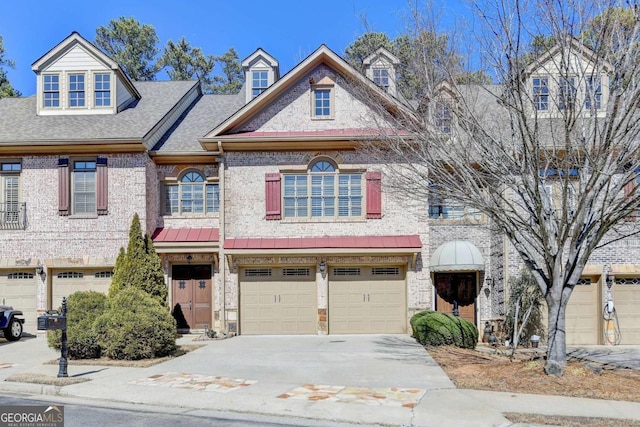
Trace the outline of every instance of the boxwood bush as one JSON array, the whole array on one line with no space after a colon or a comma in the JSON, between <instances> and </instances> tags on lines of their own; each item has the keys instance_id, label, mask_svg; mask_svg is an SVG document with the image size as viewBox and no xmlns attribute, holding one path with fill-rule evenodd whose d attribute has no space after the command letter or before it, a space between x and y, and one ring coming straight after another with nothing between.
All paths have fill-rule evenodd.
<instances>
[{"instance_id":1,"label":"boxwood bush","mask_svg":"<svg viewBox=\"0 0 640 427\"><path fill-rule=\"evenodd\" d=\"M95 322L95 327L103 355L113 359L124 360L135 360L166 356L175 350L175 341L177 334L176 324L167 307L144 291L134 287L129 287L121 290L109 299L107 309Z\"/></svg>"},{"instance_id":2,"label":"boxwood bush","mask_svg":"<svg viewBox=\"0 0 640 427\"><path fill-rule=\"evenodd\" d=\"M410 321L412 328L414 338L423 345L431 345L435 346L444 345L453 345L464 348L475 348L478 341L478 329L474 324L464 319L454 316L451 314L432 311L424 311L415 314Z\"/></svg>"},{"instance_id":3,"label":"boxwood bush","mask_svg":"<svg viewBox=\"0 0 640 427\"><path fill-rule=\"evenodd\" d=\"M92 291L81 291L71 294L67 299L67 331L68 357L72 359L80 359L99 358L101 355L101 350L96 333L93 327L94 322L105 310L107 299L105 294ZM48 333L48 343L51 348L61 349L61 330L50 330Z\"/></svg>"}]
</instances>

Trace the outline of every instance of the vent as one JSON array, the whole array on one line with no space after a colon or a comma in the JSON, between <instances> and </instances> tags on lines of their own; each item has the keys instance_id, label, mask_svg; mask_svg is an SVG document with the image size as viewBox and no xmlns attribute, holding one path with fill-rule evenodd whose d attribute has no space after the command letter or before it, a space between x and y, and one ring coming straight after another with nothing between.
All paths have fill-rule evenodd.
<instances>
[{"instance_id":1,"label":"vent","mask_svg":"<svg viewBox=\"0 0 640 427\"><path fill-rule=\"evenodd\" d=\"M372 275L392 275L394 276L399 275L400 270L399 267L373 267L372 270Z\"/></svg>"},{"instance_id":2,"label":"vent","mask_svg":"<svg viewBox=\"0 0 640 427\"><path fill-rule=\"evenodd\" d=\"M577 285L581 285L588 286L592 284L591 278L580 278L576 284Z\"/></svg>"},{"instance_id":3,"label":"vent","mask_svg":"<svg viewBox=\"0 0 640 427\"><path fill-rule=\"evenodd\" d=\"M244 276L247 277L270 277L272 274L272 270L269 268L251 268L249 269L245 269L244 272Z\"/></svg>"},{"instance_id":4,"label":"vent","mask_svg":"<svg viewBox=\"0 0 640 427\"><path fill-rule=\"evenodd\" d=\"M334 267L332 271L334 276L358 276L362 273L361 272L359 267Z\"/></svg>"},{"instance_id":5,"label":"vent","mask_svg":"<svg viewBox=\"0 0 640 427\"><path fill-rule=\"evenodd\" d=\"M73 272L69 271L71 272L61 272L57 274L57 278L62 279L78 279L83 278L83 273L79 272Z\"/></svg>"},{"instance_id":6,"label":"vent","mask_svg":"<svg viewBox=\"0 0 640 427\"><path fill-rule=\"evenodd\" d=\"M15 272L17 273L12 273L8 274L8 279L15 280L20 280L33 279L34 277L33 273L19 272Z\"/></svg>"},{"instance_id":7,"label":"vent","mask_svg":"<svg viewBox=\"0 0 640 427\"><path fill-rule=\"evenodd\" d=\"M282 272L283 276L309 276L310 274L310 269L308 268L283 268Z\"/></svg>"}]
</instances>

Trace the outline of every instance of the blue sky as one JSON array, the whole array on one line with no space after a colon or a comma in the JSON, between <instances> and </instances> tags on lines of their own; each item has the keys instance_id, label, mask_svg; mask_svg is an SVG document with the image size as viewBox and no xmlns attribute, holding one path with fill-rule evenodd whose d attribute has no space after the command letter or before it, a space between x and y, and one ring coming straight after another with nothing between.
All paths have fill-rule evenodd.
<instances>
[{"instance_id":1,"label":"blue sky","mask_svg":"<svg viewBox=\"0 0 640 427\"><path fill-rule=\"evenodd\" d=\"M234 47L242 60L260 46L277 59L282 75L323 43L339 54L365 30L361 17L365 16L372 31L386 32L392 39L403 32L408 0L326 0L313 2L301 0L278 0L271 2L252 0L210 0L206 1L192 0L187 2L139 0L113 0L89 3L85 0L69 0L45 7L39 0L8 0L3 3L0 18L0 34L3 38L7 58L16 61L16 68L8 70L9 82L25 96L35 94L35 76L31 69L31 64L75 30L90 41L94 41L96 28L122 16L133 17L140 22L154 26L162 49L168 40L178 41L183 35L193 47L200 47L205 54L219 55ZM442 0L441 21L446 26L465 11L464 0ZM167 79L166 74L160 73L157 79Z\"/></svg>"}]
</instances>

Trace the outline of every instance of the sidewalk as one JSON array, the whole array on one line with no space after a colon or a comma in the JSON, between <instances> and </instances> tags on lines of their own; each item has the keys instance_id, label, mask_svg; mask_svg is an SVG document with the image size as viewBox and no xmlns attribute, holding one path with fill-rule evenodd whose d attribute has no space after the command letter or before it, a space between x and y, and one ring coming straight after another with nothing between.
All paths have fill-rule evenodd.
<instances>
[{"instance_id":1,"label":"sidewalk","mask_svg":"<svg viewBox=\"0 0 640 427\"><path fill-rule=\"evenodd\" d=\"M78 398L100 402L130 403L175 409L224 413L247 413L268 416L320 420L328 424L349 423L364 425L430 426L452 425L461 426L510 426L510 422L502 416L503 411L640 420L640 403L621 402L456 389L443 371L420 346L407 336L344 336L238 337L217 341L194 341L194 335L179 338L179 344L202 344L201 348L169 361L146 368L68 365L69 377L88 378L92 381L61 387L3 381L9 376L18 373L42 374L54 377L58 374L58 364L46 364L60 355L48 348L44 337L29 338L13 343L0 343L0 392L34 394Z\"/></svg>"}]
</instances>

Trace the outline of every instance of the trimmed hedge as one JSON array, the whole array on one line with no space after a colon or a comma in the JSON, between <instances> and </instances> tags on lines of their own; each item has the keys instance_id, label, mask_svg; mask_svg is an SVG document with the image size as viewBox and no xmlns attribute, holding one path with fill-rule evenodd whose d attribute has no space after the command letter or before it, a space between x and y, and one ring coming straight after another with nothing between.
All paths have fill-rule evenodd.
<instances>
[{"instance_id":1,"label":"trimmed hedge","mask_svg":"<svg viewBox=\"0 0 640 427\"><path fill-rule=\"evenodd\" d=\"M414 338L423 345L430 345L434 346L447 345L454 345L463 348L475 348L478 341L479 332L476 326L472 323L466 320L452 315L452 314L433 311L424 311L415 314L410 321Z\"/></svg>"},{"instance_id":2,"label":"trimmed hedge","mask_svg":"<svg viewBox=\"0 0 640 427\"><path fill-rule=\"evenodd\" d=\"M107 298L105 294L92 291L80 291L72 294L67 298L67 331L68 357L72 359L84 359L99 358L101 355L101 350L96 333L93 327L94 322L105 310L107 302ZM48 341L49 347L60 350L61 346L61 330L52 330L48 332Z\"/></svg>"},{"instance_id":3,"label":"trimmed hedge","mask_svg":"<svg viewBox=\"0 0 640 427\"><path fill-rule=\"evenodd\" d=\"M107 310L95 321L95 327L103 355L113 359L124 360L135 360L166 356L176 349L175 341L177 334L176 323L166 306L160 304L158 300L142 290L134 287L129 287L121 290L109 299Z\"/></svg>"}]
</instances>

